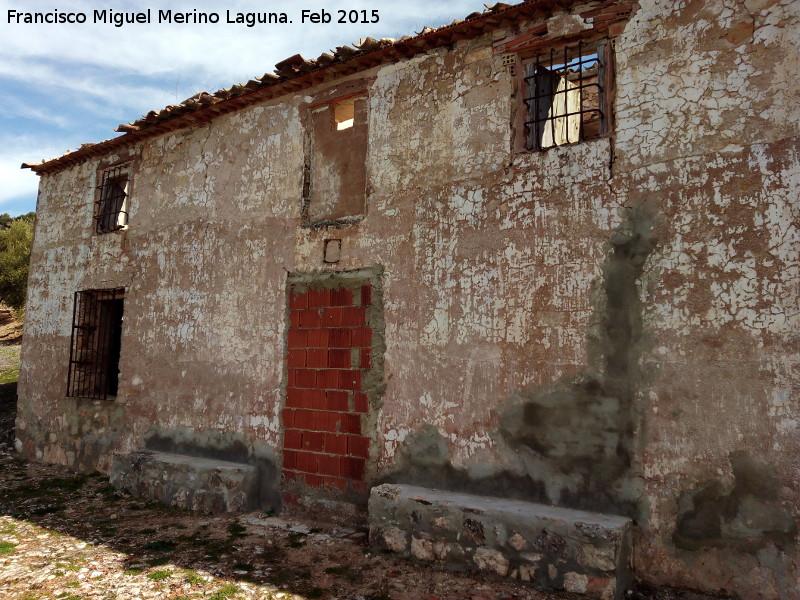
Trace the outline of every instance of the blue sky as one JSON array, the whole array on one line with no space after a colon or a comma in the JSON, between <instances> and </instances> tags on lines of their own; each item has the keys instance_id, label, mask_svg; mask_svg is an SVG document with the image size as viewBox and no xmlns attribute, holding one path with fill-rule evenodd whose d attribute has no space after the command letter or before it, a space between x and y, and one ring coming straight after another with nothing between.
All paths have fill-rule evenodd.
<instances>
[{"instance_id":1,"label":"blue sky","mask_svg":"<svg viewBox=\"0 0 800 600\"><path fill-rule=\"evenodd\" d=\"M162 0L118 2L113 0L74 0L66 4L34 0L0 1L0 213L22 214L35 209L38 177L19 165L56 157L86 142L96 142L120 135L113 131L118 124L129 122L148 112L180 101L202 90L214 91L272 71L275 63L298 52L309 59L340 45L356 43L361 37L400 37L428 26L438 26L484 8L481 0L410 0L387 2L383 0L306 0L301 3L272 0L231 0L227 2ZM86 13L85 24L28 24L9 22L9 12ZM254 25L226 24L226 12L286 12L293 24ZM158 10L216 12L221 18L218 24L179 24L157 23ZM152 24L128 24L121 26L93 22L93 11L138 12L150 9ZM338 9L378 11L378 24L336 24ZM330 23L301 23L301 9L326 10L333 16Z\"/></svg>"}]
</instances>

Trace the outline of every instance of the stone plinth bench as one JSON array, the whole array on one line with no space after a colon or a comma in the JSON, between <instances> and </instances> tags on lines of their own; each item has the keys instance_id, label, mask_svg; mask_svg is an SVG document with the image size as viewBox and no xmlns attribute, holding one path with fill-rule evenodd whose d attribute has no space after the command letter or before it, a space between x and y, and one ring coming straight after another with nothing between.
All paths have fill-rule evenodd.
<instances>
[{"instance_id":1,"label":"stone plinth bench","mask_svg":"<svg viewBox=\"0 0 800 600\"><path fill-rule=\"evenodd\" d=\"M115 454L110 478L112 485L121 490L143 498L204 513L243 512L253 510L258 506L258 471L254 465L162 452L142 451L125 454Z\"/></svg>"},{"instance_id":2,"label":"stone plinth bench","mask_svg":"<svg viewBox=\"0 0 800 600\"><path fill-rule=\"evenodd\" d=\"M528 582L539 589L556 589L586 594L605 600L620 598L632 578L629 563L631 520L619 516L594 513L505 499L442 491L406 485L385 484L372 488L369 503L370 542L374 547L388 550L423 561L439 561L454 569L479 570Z\"/></svg>"}]
</instances>

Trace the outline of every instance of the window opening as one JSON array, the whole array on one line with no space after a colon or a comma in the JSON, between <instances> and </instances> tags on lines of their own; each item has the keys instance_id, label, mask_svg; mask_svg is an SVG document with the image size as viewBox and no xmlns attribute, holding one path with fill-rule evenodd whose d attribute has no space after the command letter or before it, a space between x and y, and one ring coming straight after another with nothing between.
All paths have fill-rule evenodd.
<instances>
[{"instance_id":1,"label":"window opening","mask_svg":"<svg viewBox=\"0 0 800 600\"><path fill-rule=\"evenodd\" d=\"M333 113L335 130L339 131L351 128L354 126L355 114L355 99L350 99L339 102L333 106Z\"/></svg>"},{"instance_id":2,"label":"window opening","mask_svg":"<svg viewBox=\"0 0 800 600\"><path fill-rule=\"evenodd\" d=\"M554 146L570 144L600 136L605 132L606 116L604 109L604 90L603 83L605 64L605 48L603 44L586 45L580 42L576 45L550 50L549 54L537 56L525 66L526 97L524 101L527 107L526 133L528 149L544 150Z\"/></svg>"},{"instance_id":3,"label":"window opening","mask_svg":"<svg viewBox=\"0 0 800 600\"><path fill-rule=\"evenodd\" d=\"M124 288L107 290L88 290L75 292L70 355L67 388L67 395L73 397L104 400L117 395L119 379L119 365L124 302Z\"/></svg>"},{"instance_id":4,"label":"window opening","mask_svg":"<svg viewBox=\"0 0 800 600\"><path fill-rule=\"evenodd\" d=\"M103 171L101 183L98 187L97 199L95 203L95 228L98 235L126 228L128 220L128 200L130 180L129 166L120 166Z\"/></svg>"}]
</instances>

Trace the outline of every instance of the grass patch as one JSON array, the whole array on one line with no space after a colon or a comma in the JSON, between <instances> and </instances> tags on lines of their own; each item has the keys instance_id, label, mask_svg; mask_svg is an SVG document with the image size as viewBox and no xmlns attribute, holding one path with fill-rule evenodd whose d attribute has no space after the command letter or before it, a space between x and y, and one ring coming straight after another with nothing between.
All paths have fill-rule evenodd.
<instances>
[{"instance_id":1,"label":"grass patch","mask_svg":"<svg viewBox=\"0 0 800 600\"><path fill-rule=\"evenodd\" d=\"M236 586L232 584L227 584L215 592L208 600L225 600L233 597L240 593L241 589Z\"/></svg>"},{"instance_id":2,"label":"grass patch","mask_svg":"<svg viewBox=\"0 0 800 600\"><path fill-rule=\"evenodd\" d=\"M156 570L146 575L147 578L153 581L162 581L171 577L173 572L170 570Z\"/></svg>"},{"instance_id":3,"label":"grass patch","mask_svg":"<svg viewBox=\"0 0 800 600\"><path fill-rule=\"evenodd\" d=\"M129 568L124 571L123 574L128 575L139 575L143 573L143 569L139 568Z\"/></svg>"},{"instance_id":4,"label":"grass patch","mask_svg":"<svg viewBox=\"0 0 800 600\"><path fill-rule=\"evenodd\" d=\"M5 555L9 555L13 553L15 548L16 548L16 544L8 542L0 542L0 556Z\"/></svg>"},{"instance_id":5,"label":"grass patch","mask_svg":"<svg viewBox=\"0 0 800 600\"><path fill-rule=\"evenodd\" d=\"M194 585L202 585L206 583L205 579L196 573L191 572L186 575L185 580L188 583Z\"/></svg>"},{"instance_id":6,"label":"grass patch","mask_svg":"<svg viewBox=\"0 0 800 600\"><path fill-rule=\"evenodd\" d=\"M16 525L17 524L11 523L0 528L0 534L12 534L16 532Z\"/></svg>"}]
</instances>

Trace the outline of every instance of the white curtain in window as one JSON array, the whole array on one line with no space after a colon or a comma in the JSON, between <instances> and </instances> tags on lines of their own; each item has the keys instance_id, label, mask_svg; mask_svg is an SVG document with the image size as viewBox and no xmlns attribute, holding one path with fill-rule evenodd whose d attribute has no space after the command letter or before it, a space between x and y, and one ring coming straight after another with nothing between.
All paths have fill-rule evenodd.
<instances>
[{"instance_id":1,"label":"white curtain in window","mask_svg":"<svg viewBox=\"0 0 800 600\"><path fill-rule=\"evenodd\" d=\"M580 119L582 115L569 113L580 113L580 89L564 77L560 75L557 87L554 93L547 120L544 124L541 142L541 147L545 148L579 141Z\"/></svg>"}]
</instances>

